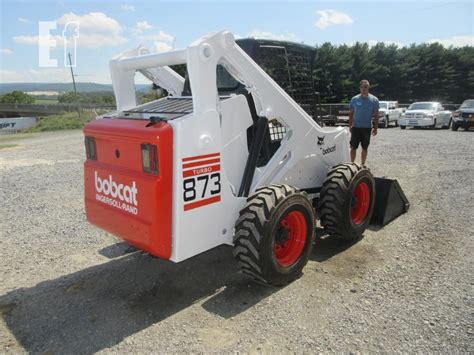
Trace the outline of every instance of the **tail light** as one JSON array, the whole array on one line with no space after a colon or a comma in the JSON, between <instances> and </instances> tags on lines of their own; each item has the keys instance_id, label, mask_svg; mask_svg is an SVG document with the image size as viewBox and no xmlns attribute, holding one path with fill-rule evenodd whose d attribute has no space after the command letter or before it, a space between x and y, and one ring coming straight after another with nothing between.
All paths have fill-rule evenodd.
<instances>
[{"instance_id":1,"label":"tail light","mask_svg":"<svg viewBox=\"0 0 474 355\"><path fill-rule=\"evenodd\" d=\"M141 155L142 161L143 171L149 173L156 175L158 174L158 161L157 148L155 145L147 144L141 144Z\"/></svg>"},{"instance_id":2,"label":"tail light","mask_svg":"<svg viewBox=\"0 0 474 355\"><path fill-rule=\"evenodd\" d=\"M85 139L86 155L87 159L92 160L97 160L97 153L95 139L94 137L86 136Z\"/></svg>"}]
</instances>

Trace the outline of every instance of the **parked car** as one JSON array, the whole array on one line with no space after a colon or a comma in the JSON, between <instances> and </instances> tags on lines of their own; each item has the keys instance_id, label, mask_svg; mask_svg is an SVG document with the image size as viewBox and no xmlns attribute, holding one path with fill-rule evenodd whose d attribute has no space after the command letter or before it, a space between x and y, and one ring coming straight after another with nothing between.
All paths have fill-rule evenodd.
<instances>
[{"instance_id":1,"label":"parked car","mask_svg":"<svg viewBox=\"0 0 474 355\"><path fill-rule=\"evenodd\" d=\"M337 123L339 124L348 125L349 123L349 118L350 110L348 106L347 108L341 109L338 112L337 119Z\"/></svg>"},{"instance_id":2,"label":"parked car","mask_svg":"<svg viewBox=\"0 0 474 355\"><path fill-rule=\"evenodd\" d=\"M453 131L457 131L459 127L465 128L463 129L467 131L470 127L474 127L474 99L465 100L457 110L453 112L453 116L452 129Z\"/></svg>"},{"instance_id":3,"label":"parked car","mask_svg":"<svg viewBox=\"0 0 474 355\"><path fill-rule=\"evenodd\" d=\"M337 122L337 117L338 116L329 114L330 115L323 115L321 116L322 122L325 126L335 126Z\"/></svg>"},{"instance_id":4,"label":"parked car","mask_svg":"<svg viewBox=\"0 0 474 355\"><path fill-rule=\"evenodd\" d=\"M405 112L405 115L399 119L399 124L401 129L405 129L407 127L418 127L433 128L440 127L446 129L450 127L452 119L452 115L451 111L445 110L443 106L438 102L416 102L411 104Z\"/></svg>"},{"instance_id":5,"label":"parked car","mask_svg":"<svg viewBox=\"0 0 474 355\"><path fill-rule=\"evenodd\" d=\"M328 114L324 114L323 115L324 111L322 108L320 93L315 91L317 108L316 113L316 118L315 120L318 124L326 126L335 126L337 122L337 116L330 113Z\"/></svg>"},{"instance_id":6,"label":"parked car","mask_svg":"<svg viewBox=\"0 0 474 355\"><path fill-rule=\"evenodd\" d=\"M398 101L379 101L379 127L386 128L393 122L397 128L400 119L403 113L402 109L398 107Z\"/></svg>"}]
</instances>

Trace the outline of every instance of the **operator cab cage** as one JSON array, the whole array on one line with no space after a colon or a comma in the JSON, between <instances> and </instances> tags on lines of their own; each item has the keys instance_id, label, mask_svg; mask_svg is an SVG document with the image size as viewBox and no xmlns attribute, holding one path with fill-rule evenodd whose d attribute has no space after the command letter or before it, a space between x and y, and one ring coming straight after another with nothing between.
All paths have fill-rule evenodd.
<instances>
[{"instance_id":1,"label":"operator cab cage","mask_svg":"<svg viewBox=\"0 0 474 355\"><path fill-rule=\"evenodd\" d=\"M236 40L236 44L240 47L288 94L316 121L316 102L315 87L312 74L313 72L313 65L316 51L314 47L290 42L282 41L249 38ZM234 93L243 94L247 93L244 86L232 77L223 66L217 65L217 87L220 96L224 96ZM191 92L189 78L186 72L184 87L182 96L192 96Z\"/></svg>"},{"instance_id":2,"label":"operator cab cage","mask_svg":"<svg viewBox=\"0 0 474 355\"><path fill-rule=\"evenodd\" d=\"M236 44L240 47L288 94L316 121L317 117L315 87L312 74L315 55L315 47L289 42L248 38L236 40ZM192 112L191 90L189 76L186 70L184 86L180 97L169 97L165 103L157 101L126 110L126 116L134 116L129 118L136 118L141 113L149 113L164 114L166 119L173 119ZM232 94L243 94L251 101L251 96L246 90L244 85L232 77L222 65L217 65L217 88L221 99ZM253 104L249 102L254 120L257 119L252 108Z\"/></svg>"},{"instance_id":3,"label":"operator cab cage","mask_svg":"<svg viewBox=\"0 0 474 355\"><path fill-rule=\"evenodd\" d=\"M236 44L260 66L314 121L318 123L317 98L312 74L316 51L314 47L297 43L282 41L248 38L235 40ZM121 115L125 118L142 118L149 117L149 114L156 114L162 119L171 120L193 112L192 94L189 76L186 69L185 79L181 96L171 96L126 110ZM232 94L243 94L247 100L254 125L248 129L247 134L248 147L249 151L255 135L258 117L252 96L247 90L245 86L228 73L224 66L218 64L216 68L216 86L221 101L226 99ZM286 133L286 128L279 122L274 120L268 124L258 159L257 166L264 166L280 146L281 141Z\"/></svg>"}]
</instances>

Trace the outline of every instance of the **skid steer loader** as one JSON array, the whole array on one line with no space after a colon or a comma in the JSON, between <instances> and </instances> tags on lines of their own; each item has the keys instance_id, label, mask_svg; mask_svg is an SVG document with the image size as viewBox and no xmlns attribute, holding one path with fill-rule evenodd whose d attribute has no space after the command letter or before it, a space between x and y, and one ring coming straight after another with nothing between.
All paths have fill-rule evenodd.
<instances>
[{"instance_id":1,"label":"skid steer loader","mask_svg":"<svg viewBox=\"0 0 474 355\"><path fill-rule=\"evenodd\" d=\"M85 203L87 220L156 257L179 262L222 244L233 245L235 257L244 273L271 285L283 285L298 277L308 260L313 244L316 216L329 235L347 240L359 238L369 223L374 206L375 182L369 170L349 161L348 130L343 128L322 128L317 122L315 92L311 74L314 48L283 42L260 41L249 39L236 41L229 31L222 31L199 38L185 49L159 54L150 54L142 47L121 54L111 60L110 69L118 110L93 121L84 128L87 159L85 163ZM134 79L137 70L170 95L152 102L137 106ZM186 63L186 76L182 77L169 67Z\"/></svg>"}]
</instances>

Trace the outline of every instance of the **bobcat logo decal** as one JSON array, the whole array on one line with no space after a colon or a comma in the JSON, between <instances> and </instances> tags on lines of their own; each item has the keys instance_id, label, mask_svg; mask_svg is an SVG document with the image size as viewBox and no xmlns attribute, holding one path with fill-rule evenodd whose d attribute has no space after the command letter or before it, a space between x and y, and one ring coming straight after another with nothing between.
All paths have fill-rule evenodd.
<instances>
[{"instance_id":1,"label":"bobcat logo decal","mask_svg":"<svg viewBox=\"0 0 474 355\"><path fill-rule=\"evenodd\" d=\"M325 136L320 137L318 136L317 135L318 140L317 145L323 145L324 143Z\"/></svg>"}]
</instances>

